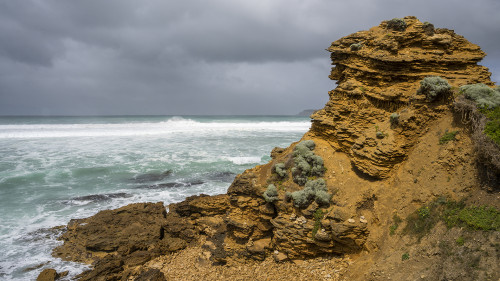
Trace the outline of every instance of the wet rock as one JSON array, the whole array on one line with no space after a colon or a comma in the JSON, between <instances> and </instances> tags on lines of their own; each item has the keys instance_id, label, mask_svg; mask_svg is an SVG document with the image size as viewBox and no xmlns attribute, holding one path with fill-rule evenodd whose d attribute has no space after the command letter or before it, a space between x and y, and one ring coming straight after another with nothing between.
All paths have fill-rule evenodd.
<instances>
[{"instance_id":1,"label":"wet rock","mask_svg":"<svg viewBox=\"0 0 500 281\"><path fill-rule=\"evenodd\" d=\"M206 183L200 180L192 180L194 181L184 182L176 182L162 183L150 185L142 185L135 188L144 189L157 189L170 188L185 187L189 187L203 184Z\"/></svg>"},{"instance_id":2,"label":"wet rock","mask_svg":"<svg viewBox=\"0 0 500 281\"><path fill-rule=\"evenodd\" d=\"M67 230L59 239L66 243L54 249L53 255L62 259L90 263L98 259L105 254L117 251L120 247L120 252L128 254L140 250L146 250L154 244L159 242L162 237L162 226L165 222L166 210L162 203L139 203L130 205L114 210L108 210L102 211L91 217L85 219L73 220L68 224Z\"/></svg>"},{"instance_id":3,"label":"wet rock","mask_svg":"<svg viewBox=\"0 0 500 281\"><path fill-rule=\"evenodd\" d=\"M51 269L44 269L38 276L36 280L39 281L53 281L59 278L59 276L56 271L57 270Z\"/></svg>"},{"instance_id":4,"label":"wet rock","mask_svg":"<svg viewBox=\"0 0 500 281\"><path fill-rule=\"evenodd\" d=\"M138 175L133 178L129 179L131 180L138 183L153 182L157 181L161 181L170 176L171 176L172 172L171 170L169 170L159 173L149 173Z\"/></svg>"},{"instance_id":5,"label":"wet rock","mask_svg":"<svg viewBox=\"0 0 500 281\"><path fill-rule=\"evenodd\" d=\"M104 258L96 262L92 270L85 271L77 276L78 280L82 281L101 280L117 280L121 279L121 272L123 271L123 267L124 263L123 260L112 256L113 255L109 255Z\"/></svg>"},{"instance_id":6,"label":"wet rock","mask_svg":"<svg viewBox=\"0 0 500 281\"><path fill-rule=\"evenodd\" d=\"M107 194L97 194L84 196L76 197L75 197L70 200L81 201L105 201L110 200L116 198L127 198L132 197L132 195L127 193L111 193Z\"/></svg>"},{"instance_id":7,"label":"wet rock","mask_svg":"<svg viewBox=\"0 0 500 281\"><path fill-rule=\"evenodd\" d=\"M225 182L229 182L229 183L233 181L236 175L235 173L227 171L223 171L225 172L215 172L208 175L208 179L213 180L215 180Z\"/></svg>"}]
</instances>

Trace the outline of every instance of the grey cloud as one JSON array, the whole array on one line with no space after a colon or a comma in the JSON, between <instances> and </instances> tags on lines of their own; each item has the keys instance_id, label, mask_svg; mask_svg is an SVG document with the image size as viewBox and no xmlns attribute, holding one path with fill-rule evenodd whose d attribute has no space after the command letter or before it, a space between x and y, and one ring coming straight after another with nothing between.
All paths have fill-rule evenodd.
<instances>
[{"instance_id":1,"label":"grey cloud","mask_svg":"<svg viewBox=\"0 0 500 281\"><path fill-rule=\"evenodd\" d=\"M70 1L59 0L23 1L0 0L0 115L15 114L284 114L295 113L307 108L321 108L328 99L327 91L336 86L327 78L330 66L329 55L325 50L331 42L343 36L379 24L382 20L409 15L434 23L436 27L450 28L483 48L489 55L483 62L494 74L492 78L498 81L500 70L500 53L499 49L500 19L496 14L500 7L498 1L486 0L463 2L458 5L452 0L403 2L394 0L328 1L324 0L232 1L226 0L208 1L194 0L178 1L92 0Z\"/></svg>"}]
</instances>

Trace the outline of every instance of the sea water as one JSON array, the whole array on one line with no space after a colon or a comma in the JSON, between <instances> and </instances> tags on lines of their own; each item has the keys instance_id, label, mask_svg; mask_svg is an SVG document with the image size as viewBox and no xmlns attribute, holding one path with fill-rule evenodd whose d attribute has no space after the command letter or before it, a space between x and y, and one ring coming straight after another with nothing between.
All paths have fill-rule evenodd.
<instances>
[{"instance_id":1,"label":"sea water","mask_svg":"<svg viewBox=\"0 0 500 281\"><path fill-rule=\"evenodd\" d=\"M86 265L65 261L51 257L52 249L63 242L55 240L61 232L51 228L67 224L70 219L88 217L101 210L115 208L137 202L163 202L167 204L181 201L188 196L202 194L212 195L225 193L236 175L253 166L270 161L270 152L275 146L285 147L300 139L310 126L310 118L292 116L135 116L131 117L0 117L0 280L33 280L45 268L54 268L59 272L69 270L71 277L86 269Z\"/></svg>"}]
</instances>

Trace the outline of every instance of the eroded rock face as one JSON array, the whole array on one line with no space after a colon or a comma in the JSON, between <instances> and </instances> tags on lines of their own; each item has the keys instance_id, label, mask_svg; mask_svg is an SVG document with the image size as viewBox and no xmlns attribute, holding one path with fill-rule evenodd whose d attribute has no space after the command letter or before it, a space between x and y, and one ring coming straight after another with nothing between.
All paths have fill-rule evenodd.
<instances>
[{"instance_id":1,"label":"eroded rock face","mask_svg":"<svg viewBox=\"0 0 500 281\"><path fill-rule=\"evenodd\" d=\"M268 164L249 169L234 179L226 194L215 196L202 195L189 197L185 201L168 206L169 213L161 203L134 204L115 210L101 212L90 218L70 221L68 231L60 238L66 242L54 250L54 255L65 259L93 264L93 270L78 276L83 280L92 280L101 278L131 280L135 278L163 280L161 271L140 267L157 256L177 251L191 245L200 246L203 252L196 261L201 265L209 263L226 264L230 259L241 260L249 258L259 260L271 255L279 262L313 257L325 254L341 254L375 250L388 228L380 223L388 223L393 211L388 206L388 202L397 201L404 207L417 201L424 202L430 196L417 181L424 166L414 173L412 161L404 171L388 179L395 167L406 159L414 146L422 150L422 136L437 135L438 129L432 126L433 122L450 124L451 93L431 101L416 93L421 80L428 76L439 76L445 79L454 87L469 83L491 84L488 69L477 64L485 55L478 47L448 29L437 29L412 17L405 17L406 28L392 30L385 21L367 31L360 31L332 43L329 49L334 67L329 77L337 81L338 87L329 93L330 99L325 108L313 114L312 128L302 139L315 141L314 153L324 160L325 173L322 177L329 193L333 195L330 205L313 202L304 208L295 207L286 194L303 188L294 181L290 171L294 164L293 153L296 143L287 148L276 148L271 152L272 159ZM266 203L262 194L271 182L277 187L278 200ZM448 157L445 163L430 161L434 169L454 170ZM278 162L288 170L285 176L278 176L273 168ZM436 194L441 194L447 189L434 187ZM391 122L390 115L397 113L397 122ZM392 192L407 192L400 196ZM412 190L412 184L421 188Z\"/></svg>"},{"instance_id":2,"label":"eroded rock face","mask_svg":"<svg viewBox=\"0 0 500 281\"><path fill-rule=\"evenodd\" d=\"M336 149L349 154L355 167L364 173L377 178L387 178L393 166L403 161L419 136L423 133L430 122L438 118L448 108L447 96L434 103L425 102L425 97L416 94L422 79L428 76L439 76L445 79L454 87L474 83L492 84L489 78L491 74L486 67L476 65L485 55L478 46L469 42L463 37L447 29L436 29L430 24L421 22L414 17L405 17L407 28L403 31L398 31L388 28L387 20L367 31L361 31L342 38L332 43L328 49L331 53L333 67L329 77L333 80L337 80L338 87L330 92L330 100L323 109L312 115L313 121L311 132L329 141ZM400 125L391 129L390 116L394 112L400 115Z\"/></svg>"}]
</instances>

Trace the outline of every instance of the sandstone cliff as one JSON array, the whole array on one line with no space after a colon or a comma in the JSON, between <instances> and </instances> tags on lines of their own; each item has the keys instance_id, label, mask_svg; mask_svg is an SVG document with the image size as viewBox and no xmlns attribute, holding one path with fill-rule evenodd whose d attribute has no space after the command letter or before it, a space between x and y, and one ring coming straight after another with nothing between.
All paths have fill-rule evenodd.
<instances>
[{"instance_id":1,"label":"sandstone cliff","mask_svg":"<svg viewBox=\"0 0 500 281\"><path fill-rule=\"evenodd\" d=\"M181 203L171 204L167 214L159 207L151 204L132 206L71 223L62 238L66 243L54 251L55 255L65 259L95 263L94 270L83 274L81 279L89 280L102 276L125 280L153 275L161 281L164 276L172 277L176 256L168 253L198 249L195 260L185 261L201 267L216 265L240 266L253 260L297 261L322 256L332 260L342 256L341 266L331 272L306 275L310 278L369 280L386 280L391 277L402 281L433 276L427 280L440 280L468 274L466 269L456 269L434 252L437 246L429 239L427 247L408 235L391 236L389 230L395 216L406 217L424 204L441 197L456 199L468 198L468 202L479 204L486 203L499 207L497 195L482 191L477 169L475 152L465 126L455 118L452 110L453 92L433 101L417 93L422 79L428 76L439 76L446 79L453 87L479 82L491 85L489 70L476 64L486 55L480 48L448 29L437 29L412 17L405 17L406 28L394 28L386 21L366 31L361 31L335 41L329 48L333 65L330 77L339 85L329 93L330 99L323 109L313 114L312 127L302 140L314 140L314 153L323 159L324 171L321 178L325 180L328 191L333 196L328 206L313 202L301 208L295 206L286 193L304 189L293 179L294 153L296 143L287 148L274 148L271 162L246 171L235 179L225 195L213 196L194 196ZM493 265L486 273L498 279L498 252L485 247L495 254L483 260ZM402 248L421 259L408 262L406 272L400 268ZM269 184L277 186L277 199L268 203L262 196ZM446 131L460 131L454 142L439 145L439 139ZM119 219L119 214L134 212L143 209L148 210L146 218L135 216ZM286 176L278 176L275 169L278 162L283 164ZM434 235L448 235L446 228L437 228ZM95 235L111 237L112 241L96 240ZM499 238L496 232L485 236L485 240ZM285 279L287 272L278 272L273 277ZM398 123L390 121L394 113L398 114ZM200 277L192 272L186 279Z\"/></svg>"}]
</instances>

